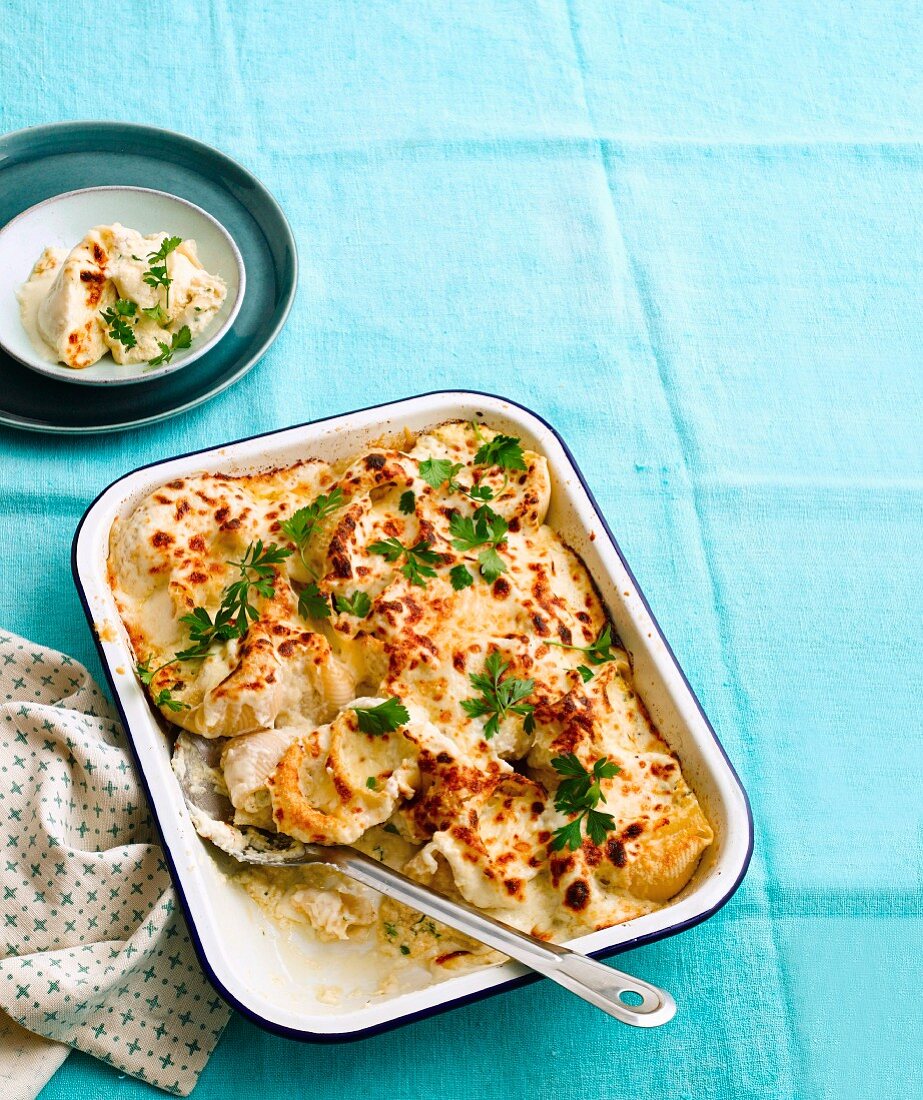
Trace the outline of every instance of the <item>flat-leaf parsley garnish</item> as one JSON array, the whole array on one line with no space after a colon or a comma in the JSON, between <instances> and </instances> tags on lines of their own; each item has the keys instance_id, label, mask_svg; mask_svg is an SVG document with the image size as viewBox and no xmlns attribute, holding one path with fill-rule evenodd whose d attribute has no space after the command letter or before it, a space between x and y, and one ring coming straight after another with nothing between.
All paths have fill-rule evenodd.
<instances>
[{"instance_id":1,"label":"flat-leaf parsley garnish","mask_svg":"<svg viewBox=\"0 0 923 1100\"><path fill-rule=\"evenodd\" d=\"M371 600L367 593L357 589L349 596L336 594L335 599L335 604L337 612L349 614L361 619L366 618L371 610Z\"/></svg>"},{"instance_id":2,"label":"flat-leaf parsley garnish","mask_svg":"<svg viewBox=\"0 0 923 1100\"><path fill-rule=\"evenodd\" d=\"M438 459L428 458L421 462L419 468L420 475L433 489L439 489L446 481L451 481L462 468L462 463L453 463L446 459Z\"/></svg>"},{"instance_id":3,"label":"flat-leaf parsley garnish","mask_svg":"<svg viewBox=\"0 0 923 1100\"><path fill-rule=\"evenodd\" d=\"M147 361L150 366L157 366L171 361L176 351L188 349L192 342L191 332L188 326L183 325L176 333L172 334L170 343L158 340L157 342L161 353Z\"/></svg>"},{"instance_id":4,"label":"flat-leaf parsley garnish","mask_svg":"<svg viewBox=\"0 0 923 1100\"><path fill-rule=\"evenodd\" d=\"M265 598L273 598L275 594L273 581L274 567L291 555L292 550L272 543L266 546L259 539L248 546L242 560L227 562L237 567L240 578L223 590L221 603L213 618L204 607L194 607L191 612L181 617L179 621L189 629L190 645L156 668L150 668L150 657L135 664L137 674L143 685L150 686L156 673L178 662L205 659L215 643L244 637L251 622L258 618L258 611L250 601L251 588ZM174 699L168 688L154 698L155 704L175 711L188 708L186 704Z\"/></svg>"},{"instance_id":5,"label":"flat-leaf parsley garnish","mask_svg":"<svg viewBox=\"0 0 923 1100\"><path fill-rule=\"evenodd\" d=\"M612 651L618 646L613 639L611 624L606 624L597 639L591 645L583 647L550 640L547 644L561 648L572 650L584 653L591 664L598 665L617 660L620 653ZM586 666L577 667L586 683L591 676L586 676L582 670Z\"/></svg>"},{"instance_id":6,"label":"flat-leaf parsley garnish","mask_svg":"<svg viewBox=\"0 0 923 1100\"><path fill-rule=\"evenodd\" d=\"M368 548L371 553L382 556L393 565L404 556L405 560L400 570L412 585L426 588L426 579L437 576L435 566L443 563L443 555L430 549L431 545L429 540L421 540L409 548L393 537L372 543Z\"/></svg>"},{"instance_id":7,"label":"flat-leaf parsley garnish","mask_svg":"<svg viewBox=\"0 0 923 1100\"><path fill-rule=\"evenodd\" d=\"M455 549L465 552L485 547L478 555L478 562L482 576L491 583L508 568L506 563L497 552L497 548L505 544L508 528L508 522L486 505L481 505L470 518L456 514L450 521L450 532L453 537L452 544Z\"/></svg>"},{"instance_id":8,"label":"flat-leaf parsley garnish","mask_svg":"<svg viewBox=\"0 0 923 1100\"><path fill-rule=\"evenodd\" d=\"M329 617L331 613L329 599L319 588L316 582L312 581L300 592L298 599L298 610L303 619L321 619Z\"/></svg>"},{"instance_id":9,"label":"flat-leaf parsley garnish","mask_svg":"<svg viewBox=\"0 0 923 1100\"><path fill-rule=\"evenodd\" d=\"M250 600L251 590L268 600L276 596L273 582L274 568L292 553L291 549L271 543L266 546L258 539L249 545L242 559L228 562L239 570L239 579L224 589L221 603L213 620L205 608L197 607L179 620L190 628L191 647L176 654L177 661L206 657L214 641L224 641L245 636L251 622L258 618L258 611Z\"/></svg>"},{"instance_id":10,"label":"flat-leaf parsley garnish","mask_svg":"<svg viewBox=\"0 0 923 1100\"><path fill-rule=\"evenodd\" d=\"M175 236L165 238L157 251L148 253L149 269L143 276L143 281L153 288L163 287L165 291L165 304L169 310L169 301L170 287L173 280L167 275L167 256L174 251L182 242L182 238Z\"/></svg>"},{"instance_id":11,"label":"flat-leaf parsley garnish","mask_svg":"<svg viewBox=\"0 0 923 1100\"><path fill-rule=\"evenodd\" d=\"M409 713L399 698L395 696L374 707L366 708L356 707L352 708L356 714L360 731L372 735L380 735L395 731L409 721Z\"/></svg>"},{"instance_id":12,"label":"flat-leaf parsley garnish","mask_svg":"<svg viewBox=\"0 0 923 1100\"><path fill-rule=\"evenodd\" d=\"M141 312L162 327L166 327L169 322L169 318L163 307L158 303L152 307L141 307Z\"/></svg>"},{"instance_id":13,"label":"flat-leaf parsley garnish","mask_svg":"<svg viewBox=\"0 0 923 1100\"><path fill-rule=\"evenodd\" d=\"M319 495L311 504L299 509L288 519L280 523L280 529L297 547L303 564L310 570L304 556L306 548L318 525L344 504L344 497L341 489L337 487L328 494Z\"/></svg>"},{"instance_id":14,"label":"flat-leaf parsley garnish","mask_svg":"<svg viewBox=\"0 0 923 1100\"><path fill-rule=\"evenodd\" d=\"M401 494L399 501L399 509L402 514L410 515L414 514L416 506L416 498L413 490L407 490Z\"/></svg>"},{"instance_id":15,"label":"flat-leaf parsley garnish","mask_svg":"<svg viewBox=\"0 0 923 1100\"><path fill-rule=\"evenodd\" d=\"M616 827L612 815L598 811L596 807L604 801L600 780L615 777L622 770L606 757L599 758L588 771L573 752L551 759L552 766L563 778L555 794L554 808L562 813L572 816L572 820L555 830L548 846L550 851L557 851L566 847L575 852L582 844L582 826L585 821L586 835L598 846L604 842L607 833Z\"/></svg>"},{"instance_id":16,"label":"flat-leaf parsley garnish","mask_svg":"<svg viewBox=\"0 0 923 1100\"><path fill-rule=\"evenodd\" d=\"M450 570L450 579L453 589L460 591L474 584L474 577L464 564L458 564Z\"/></svg>"},{"instance_id":17,"label":"flat-leaf parsley garnish","mask_svg":"<svg viewBox=\"0 0 923 1100\"><path fill-rule=\"evenodd\" d=\"M527 467L519 438L511 437L504 435L497 435L488 441L484 442L476 453L474 459L475 465L498 466L506 471L517 470L526 471Z\"/></svg>"},{"instance_id":18,"label":"flat-leaf parsley garnish","mask_svg":"<svg viewBox=\"0 0 923 1100\"><path fill-rule=\"evenodd\" d=\"M533 679L523 680L510 677L502 680L504 673L509 666L498 651L493 651L486 659L483 673L469 675L470 684L482 694L478 697L461 701L461 706L468 716L473 718L489 716L484 728L485 739L489 740L498 732L500 723L507 714L515 714L524 718L524 728L527 734L534 729L533 706L522 701L534 692L535 685Z\"/></svg>"},{"instance_id":19,"label":"flat-leaf parsley garnish","mask_svg":"<svg viewBox=\"0 0 923 1100\"><path fill-rule=\"evenodd\" d=\"M189 704L174 698L172 694L172 689L165 687L159 691L157 695L153 696L153 702L155 706L163 708L176 712L190 708ZM150 658L136 663L136 671L141 682L147 686L150 686L154 675L163 668L174 663L173 659L156 668L150 669Z\"/></svg>"},{"instance_id":20,"label":"flat-leaf parsley garnish","mask_svg":"<svg viewBox=\"0 0 923 1100\"><path fill-rule=\"evenodd\" d=\"M462 463L453 463L446 459L430 459L422 460L419 467L420 476L433 488L438 490L445 483L449 493L461 493L478 502L486 502L493 499L494 493L490 486L476 483L468 488L456 480L456 476L463 467Z\"/></svg>"},{"instance_id":21,"label":"flat-leaf parsley garnish","mask_svg":"<svg viewBox=\"0 0 923 1100\"><path fill-rule=\"evenodd\" d=\"M125 318L135 317L137 310L137 306L135 302L128 299L119 298L114 304L104 311L99 311L109 328L108 335L119 342L127 349L133 348L138 344L133 328Z\"/></svg>"}]
</instances>

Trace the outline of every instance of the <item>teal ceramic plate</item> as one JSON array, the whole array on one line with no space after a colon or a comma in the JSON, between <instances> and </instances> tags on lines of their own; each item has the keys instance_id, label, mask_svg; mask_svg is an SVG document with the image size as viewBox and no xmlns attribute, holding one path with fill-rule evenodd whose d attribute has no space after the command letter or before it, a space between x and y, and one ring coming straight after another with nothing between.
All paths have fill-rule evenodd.
<instances>
[{"instance_id":1,"label":"teal ceramic plate","mask_svg":"<svg viewBox=\"0 0 923 1100\"><path fill-rule=\"evenodd\" d=\"M255 177L221 152L178 133L119 122L76 122L30 128L0 137L0 227L39 202L67 191L109 185L144 187L167 192L201 207L226 228L239 248L247 274L247 291L230 331L189 368L139 386L79 387L33 372L0 350L0 424L44 432L81 433L119 430L168 418L204 402L243 376L267 349L281 329L293 301L297 280L297 256L292 232L278 204Z\"/></svg>"}]
</instances>

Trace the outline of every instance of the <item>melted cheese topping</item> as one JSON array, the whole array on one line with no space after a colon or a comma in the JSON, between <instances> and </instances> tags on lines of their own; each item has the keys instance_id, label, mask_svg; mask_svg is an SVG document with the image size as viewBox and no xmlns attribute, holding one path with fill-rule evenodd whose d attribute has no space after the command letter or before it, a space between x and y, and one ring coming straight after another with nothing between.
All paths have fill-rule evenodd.
<instances>
[{"instance_id":1,"label":"melted cheese topping","mask_svg":"<svg viewBox=\"0 0 923 1100\"><path fill-rule=\"evenodd\" d=\"M189 708L163 717L207 737L223 738L222 775L240 824L256 824L309 842L351 844L540 938L561 939L639 916L664 904L685 886L714 835L675 758L654 727L633 686L628 654L597 667L586 684L577 670L585 654L553 643L586 647L596 639L608 620L584 564L544 522L552 488L545 458L527 451L525 472L474 466L474 455L492 431L453 421L407 442L405 449L374 448L340 470L315 460L251 476L202 475L170 482L150 495L111 534L110 581L137 656L158 667L190 641L180 618L198 606L215 615L225 587L239 575L232 565L255 539L289 545L280 525L299 508L339 487L343 503L317 527L307 545L273 568L274 596L254 598L260 615L241 639L218 645L205 660L169 664L153 677L154 694L165 688ZM384 948L444 970L494 957L463 937L350 883L334 872L253 868L242 874L246 889L281 920L309 923L324 938L378 935ZM608 756L621 770L601 785L615 827L600 846L587 837L578 851L549 852L551 833L569 820L553 806L560 777L550 761L571 752L587 767ZM463 463L458 480L492 487L491 507L510 524L501 554L508 567L491 585L478 575L477 553L455 549L449 527L453 515L472 515L478 503L444 485L434 490L419 474L426 457ZM509 713L493 738L485 737L485 717L469 717L460 702L478 695L468 679L494 650L510 663L505 675L533 681L534 730ZM425 539L442 560L425 587L411 583L396 563L370 552L370 544L390 537L408 546ZM297 593L311 581L328 597L366 593L372 608L366 618L337 612L323 620L301 619ZM397 731L377 736L361 732L355 710L398 696L411 716ZM448 570L461 562L476 576L475 584L455 592ZM412 511L400 508L408 489L414 494Z\"/></svg>"}]
</instances>

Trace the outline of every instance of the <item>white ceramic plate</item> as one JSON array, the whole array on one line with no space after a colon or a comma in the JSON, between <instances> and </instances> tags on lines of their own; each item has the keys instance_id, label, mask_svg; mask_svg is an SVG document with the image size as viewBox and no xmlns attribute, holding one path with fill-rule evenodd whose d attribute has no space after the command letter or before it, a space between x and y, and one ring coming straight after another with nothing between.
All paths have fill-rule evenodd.
<instances>
[{"instance_id":1,"label":"white ceramic plate","mask_svg":"<svg viewBox=\"0 0 923 1100\"><path fill-rule=\"evenodd\" d=\"M72 557L73 574L116 702L132 744L192 936L205 971L226 1000L257 1023L277 1033L304 1039L335 1039L370 1034L528 980L526 969L514 963L483 968L435 983L425 976L376 996L381 981L389 976L391 963L370 945L318 942L305 933L281 930L225 874L224 858L196 835L170 764L171 742L132 671L134 658L107 582L108 538L113 521L128 515L141 499L163 482L205 471L250 472L314 456L333 461L344 458L405 427L417 432L454 418L483 420L547 456L554 479L549 523L580 553L598 586L620 636L632 656L637 687L659 729L680 757L685 775L717 835L686 889L661 910L573 941L580 950L597 955L614 953L679 932L709 917L730 898L746 871L752 848L752 822L745 793L651 613L565 444L549 424L512 400L467 392L443 392L412 398L174 458L136 470L106 488L85 514L75 536ZM343 991L338 1003L330 1003L330 987Z\"/></svg>"},{"instance_id":2,"label":"white ceramic plate","mask_svg":"<svg viewBox=\"0 0 923 1100\"><path fill-rule=\"evenodd\" d=\"M221 339L239 313L245 288L245 272L242 257L229 233L210 214L190 202L164 192L138 187L104 186L73 191L51 198L24 211L0 230L0 344L13 357L38 373L84 385L136 383L156 379L190 365ZM87 369L75 370L53 360L50 349L44 357L33 343L22 324L16 290L29 278L33 265L47 245L72 249L93 226L117 222L146 234L164 232L196 240L198 255L208 272L220 275L227 283L228 295L212 325L187 350L176 352L170 362L153 368L146 363L119 365L108 355Z\"/></svg>"}]
</instances>

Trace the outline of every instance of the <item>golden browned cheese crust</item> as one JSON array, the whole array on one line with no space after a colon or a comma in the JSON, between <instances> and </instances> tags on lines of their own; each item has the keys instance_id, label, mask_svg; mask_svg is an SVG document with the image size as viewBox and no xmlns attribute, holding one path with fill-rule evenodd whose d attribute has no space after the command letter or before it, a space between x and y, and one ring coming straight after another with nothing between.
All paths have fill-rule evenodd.
<instances>
[{"instance_id":1,"label":"golden browned cheese crust","mask_svg":"<svg viewBox=\"0 0 923 1100\"><path fill-rule=\"evenodd\" d=\"M577 648L595 642L608 619L583 563L544 522L552 490L547 461L525 450L523 471L475 464L475 453L496 432L453 421L397 446L376 446L339 469L317 461L239 478L206 474L170 482L144 500L111 534L110 579L136 655L157 668L190 641L180 617L202 606L213 616L247 549L257 538L294 551L272 567L272 597L254 596L258 617L243 637L214 646L205 660L170 663L153 677L152 693L167 689L186 709L162 711L170 721L210 737L226 738L221 761L238 822L274 828L307 842L352 844L543 939L560 939L638 916L667 902L685 886L714 834L634 688L630 662L621 649L585 683L577 668L588 660ZM281 918L312 923L324 937L378 935L383 945L447 970L478 954L472 944L436 925L432 932L401 906L369 900L339 879L335 890L317 887L310 874L269 881L269 872L248 873L247 888ZM550 851L549 840L570 819L553 804L560 777L551 760L572 752L586 768L605 756L621 770L601 785L615 827L600 845L586 837L578 850ZM455 516L473 517L479 503L449 483L434 488L420 474L427 458L460 463L459 484L491 488L491 508L510 525L500 551L507 568L490 583L479 575L478 550L458 549L449 526ZM510 712L488 739L483 716L471 716L461 704L478 694L470 681L493 651L509 663L505 675L533 682L534 726ZM369 549L384 540L427 545L435 574L416 584L401 565ZM297 548L280 525L297 510L338 489L338 505L319 521L307 543ZM410 721L388 734L362 732L355 712L395 697L409 709ZM331 603L329 617L301 617L298 596L310 584ZM333 601L352 598L367 595L370 611L363 618ZM450 581L450 570L463 564L475 581L457 592Z\"/></svg>"}]
</instances>

